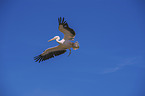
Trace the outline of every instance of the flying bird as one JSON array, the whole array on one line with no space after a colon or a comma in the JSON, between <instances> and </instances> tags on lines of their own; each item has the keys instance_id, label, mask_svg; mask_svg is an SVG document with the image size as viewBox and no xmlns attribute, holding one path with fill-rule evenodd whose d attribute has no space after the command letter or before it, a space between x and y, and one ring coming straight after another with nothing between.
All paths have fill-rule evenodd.
<instances>
[{"instance_id":1,"label":"flying bird","mask_svg":"<svg viewBox=\"0 0 145 96\"><path fill-rule=\"evenodd\" d=\"M35 62L37 62L38 60L39 63L46 60L62 54L66 52L67 49L69 49L69 52L70 50L68 57L71 53L71 48L73 48L75 50L79 48L79 44L77 40L75 43L74 43L70 41L74 41L74 38L76 34L74 30L69 27L67 23L64 19L64 18L65 17L61 18L62 17L58 18L59 26L59 28L58 28L60 32L62 32L64 34L64 38L60 40L60 37L59 36L55 36L55 37L47 41L49 42L53 40L57 40L55 41L60 45L46 49L43 53L35 57L34 58Z\"/></svg>"}]
</instances>

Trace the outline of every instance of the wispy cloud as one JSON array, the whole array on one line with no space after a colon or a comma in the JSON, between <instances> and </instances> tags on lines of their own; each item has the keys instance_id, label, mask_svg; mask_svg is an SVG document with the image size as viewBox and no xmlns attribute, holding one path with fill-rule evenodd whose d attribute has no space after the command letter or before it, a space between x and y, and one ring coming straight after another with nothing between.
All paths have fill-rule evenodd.
<instances>
[{"instance_id":1,"label":"wispy cloud","mask_svg":"<svg viewBox=\"0 0 145 96\"><path fill-rule=\"evenodd\" d=\"M120 69L120 67L116 67L114 68L108 68L106 69L102 72L103 74L110 73L114 72Z\"/></svg>"},{"instance_id":2,"label":"wispy cloud","mask_svg":"<svg viewBox=\"0 0 145 96\"><path fill-rule=\"evenodd\" d=\"M102 71L101 73L104 74L115 72L126 66L134 64L134 60L137 58L131 58L124 60L124 62L119 64L118 65L117 63L115 67L113 67L107 68Z\"/></svg>"}]
</instances>

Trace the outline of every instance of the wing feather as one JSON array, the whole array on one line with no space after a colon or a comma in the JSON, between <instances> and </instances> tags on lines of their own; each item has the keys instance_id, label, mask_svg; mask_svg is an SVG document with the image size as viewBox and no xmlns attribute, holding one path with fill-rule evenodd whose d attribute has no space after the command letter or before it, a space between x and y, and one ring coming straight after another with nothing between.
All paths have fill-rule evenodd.
<instances>
[{"instance_id":1,"label":"wing feather","mask_svg":"<svg viewBox=\"0 0 145 96\"><path fill-rule=\"evenodd\" d=\"M59 31L61 31L64 35L64 39L67 40L73 40L76 34L74 30L69 27L66 21L64 21L64 16L62 20L61 16L59 19L58 17L59 27Z\"/></svg>"},{"instance_id":2,"label":"wing feather","mask_svg":"<svg viewBox=\"0 0 145 96\"><path fill-rule=\"evenodd\" d=\"M46 49L43 53L35 57L34 58L35 62L39 61L37 62L41 63L39 62L44 61L48 59L53 58L56 56L60 55L66 52L66 49L64 48L60 45L58 45L58 46Z\"/></svg>"}]
</instances>

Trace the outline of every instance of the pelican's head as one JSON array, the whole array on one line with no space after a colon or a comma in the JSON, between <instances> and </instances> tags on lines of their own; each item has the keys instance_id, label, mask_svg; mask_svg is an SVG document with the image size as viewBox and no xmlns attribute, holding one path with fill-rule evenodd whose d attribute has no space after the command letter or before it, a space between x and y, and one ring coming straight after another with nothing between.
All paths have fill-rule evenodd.
<instances>
[{"instance_id":1,"label":"pelican's head","mask_svg":"<svg viewBox=\"0 0 145 96\"><path fill-rule=\"evenodd\" d=\"M59 36L55 36L55 37L47 41L49 42L53 40L60 39L60 37Z\"/></svg>"}]
</instances>

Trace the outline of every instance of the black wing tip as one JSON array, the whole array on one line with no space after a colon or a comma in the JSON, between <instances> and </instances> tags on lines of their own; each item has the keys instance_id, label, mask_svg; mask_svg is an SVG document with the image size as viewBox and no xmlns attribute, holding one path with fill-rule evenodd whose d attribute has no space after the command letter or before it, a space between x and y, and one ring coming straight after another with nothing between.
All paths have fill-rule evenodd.
<instances>
[{"instance_id":1,"label":"black wing tip","mask_svg":"<svg viewBox=\"0 0 145 96\"><path fill-rule=\"evenodd\" d=\"M76 35L75 31L68 26L68 23L64 20L64 16L63 19L60 17L58 19L59 25L63 25L64 28L71 32L71 33L74 37Z\"/></svg>"},{"instance_id":2,"label":"black wing tip","mask_svg":"<svg viewBox=\"0 0 145 96\"><path fill-rule=\"evenodd\" d=\"M48 59L53 58L56 56L60 55L66 52L66 50L58 50L60 51L55 51L43 56L41 55L37 55L39 56L34 57L35 62L38 62L39 63Z\"/></svg>"},{"instance_id":3,"label":"black wing tip","mask_svg":"<svg viewBox=\"0 0 145 96\"><path fill-rule=\"evenodd\" d=\"M58 18L59 25L65 25L66 23L66 21L64 21L64 16L63 18L61 17Z\"/></svg>"},{"instance_id":4,"label":"black wing tip","mask_svg":"<svg viewBox=\"0 0 145 96\"><path fill-rule=\"evenodd\" d=\"M35 62L39 62L40 63L42 61L44 61L43 56L39 55L34 57Z\"/></svg>"}]
</instances>

